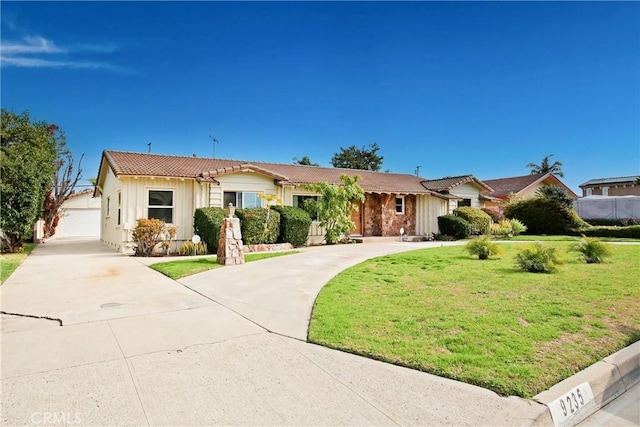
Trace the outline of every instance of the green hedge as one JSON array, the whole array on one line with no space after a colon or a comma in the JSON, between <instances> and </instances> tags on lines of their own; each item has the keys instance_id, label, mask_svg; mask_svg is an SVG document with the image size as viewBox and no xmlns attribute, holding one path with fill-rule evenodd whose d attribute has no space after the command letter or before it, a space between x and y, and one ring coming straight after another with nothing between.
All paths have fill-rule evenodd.
<instances>
[{"instance_id":1,"label":"green hedge","mask_svg":"<svg viewBox=\"0 0 640 427\"><path fill-rule=\"evenodd\" d=\"M466 238L470 235L471 231L471 226L469 222L463 218L458 216L449 214L449 215L438 216L438 223L440 234L448 236L452 236L458 239L462 239Z\"/></svg>"},{"instance_id":2,"label":"green hedge","mask_svg":"<svg viewBox=\"0 0 640 427\"><path fill-rule=\"evenodd\" d=\"M309 214L303 209L291 206L282 206L276 205L271 208L272 210L277 211L280 215L280 230L278 238L278 242L285 243L291 243L295 248L306 244L312 220Z\"/></svg>"},{"instance_id":3,"label":"green hedge","mask_svg":"<svg viewBox=\"0 0 640 427\"><path fill-rule=\"evenodd\" d=\"M623 227L613 226L596 226L585 229L580 232L587 237L604 237L627 238L633 238L640 239L640 225L634 225L632 226Z\"/></svg>"},{"instance_id":4,"label":"green hedge","mask_svg":"<svg viewBox=\"0 0 640 427\"><path fill-rule=\"evenodd\" d=\"M582 230L590 226L580 218L573 209L567 208L557 201L549 198L533 198L508 204L505 208L504 213L507 218L514 218L518 219L527 226L527 230L526 234L562 235L567 234L573 235L580 234Z\"/></svg>"},{"instance_id":5,"label":"green hedge","mask_svg":"<svg viewBox=\"0 0 640 427\"><path fill-rule=\"evenodd\" d=\"M477 208L465 206L467 207L459 207L454 210L453 214L462 218L469 222L471 229L471 234L478 235L486 234L489 230L492 218L488 214Z\"/></svg>"},{"instance_id":6,"label":"green hedge","mask_svg":"<svg viewBox=\"0 0 640 427\"><path fill-rule=\"evenodd\" d=\"M194 232L201 237L202 241L206 243L209 253L216 253L218 248L220 229L226 215L224 209L213 207L196 209L194 215Z\"/></svg>"},{"instance_id":7,"label":"green hedge","mask_svg":"<svg viewBox=\"0 0 640 427\"><path fill-rule=\"evenodd\" d=\"M276 211L270 210L268 226L266 232L264 226L266 219L267 210L264 208L250 208L246 209L236 209L235 214L240 220L243 243L248 245L257 244L269 244L276 243L279 235L280 221L280 214Z\"/></svg>"},{"instance_id":8,"label":"green hedge","mask_svg":"<svg viewBox=\"0 0 640 427\"><path fill-rule=\"evenodd\" d=\"M640 218L621 218L617 219L599 218L593 219L585 219L585 221L591 225L596 226L623 226L621 227L636 225L640 225Z\"/></svg>"}]
</instances>

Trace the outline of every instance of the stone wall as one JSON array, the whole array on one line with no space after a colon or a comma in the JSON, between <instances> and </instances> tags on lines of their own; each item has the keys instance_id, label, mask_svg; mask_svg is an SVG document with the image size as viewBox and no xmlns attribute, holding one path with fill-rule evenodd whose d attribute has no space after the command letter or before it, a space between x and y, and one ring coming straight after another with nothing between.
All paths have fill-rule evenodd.
<instances>
[{"instance_id":1,"label":"stone wall","mask_svg":"<svg viewBox=\"0 0 640 427\"><path fill-rule=\"evenodd\" d=\"M400 227L405 229L404 235L415 235L416 231L416 209L417 203L415 195L405 195L405 210L404 214L396 214L396 208L395 204L396 198L396 194L367 194L364 206L364 228L363 232L364 236L400 236Z\"/></svg>"},{"instance_id":2,"label":"stone wall","mask_svg":"<svg viewBox=\"0 0 640 427\"><path fill-rule=\"evenodd\" d=\"M217 263L224 265L231 265L244 264L245 262L242 238L240 224L240 220L237 218L225 218L221 226L219 243L217 253Z\"/></svg>"}]
</instances>

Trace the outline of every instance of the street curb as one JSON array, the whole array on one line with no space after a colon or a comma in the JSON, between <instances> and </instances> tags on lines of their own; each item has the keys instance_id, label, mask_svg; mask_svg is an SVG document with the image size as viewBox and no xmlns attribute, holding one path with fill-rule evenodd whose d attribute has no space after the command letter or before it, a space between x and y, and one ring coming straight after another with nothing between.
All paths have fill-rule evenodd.
<instances>
[{"instance_id":1,"label":"street curb","mask_svg":"<svg viewBox=\"0 0 640 427\"><path fill-rule=\"evenodd\" d=\"M545 412L535 421L534 425L574 426L590 416L628 390L640 381L640 340L592 365L584 370L562 381L551 388L533 397L533 400L548 407ZM588 383L592 390L594 399L573 416L561 423L554 423L548 405L582 383Z\"/></svg>"}]
</instances>

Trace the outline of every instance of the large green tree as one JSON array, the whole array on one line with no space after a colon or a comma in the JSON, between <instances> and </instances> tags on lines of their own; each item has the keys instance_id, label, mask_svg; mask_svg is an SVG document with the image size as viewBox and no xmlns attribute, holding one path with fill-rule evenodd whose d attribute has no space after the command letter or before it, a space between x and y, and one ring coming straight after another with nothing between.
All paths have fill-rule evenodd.
<instances>
[{"instance_id":1,"label":"large green tree","mask_svg":"<svg viewBox=\"0 0 640 427\"><path fill-rule=\"evenodd\" d=\"M364 146L359 149L354 145L347 148L340 147L340 152L336 153L332 156L331 162L334 167L366 170L379 171L382 165L383 157L377 154L380 148L377 143L373 142L368 148Z\"/></svg>"},{"instance_id":2,"label":"large green tree","mask_svg":"<svg viewBox=\"0 0 640 427\"><path fill-rule=\"evenodd\" d=\"M306 188L320 195L317 200L309 199L305 200L305 209L309 211L318 212L318 218L321 227L325 229L325 239L327 244L335 244L341 241L353 229L355 225L351 217L352 212L358 209L358 204L353 202L364 202L365 198L364 191L361 186L357 183L360 179L360 175L350 176L343 173L340 177L342 184L332 184L325 182L321 182L307 185Z\"/></svg>"},{"instance_id":3,"label":"large green tree","mask_svg":"<svg viewBox=\"0 0 640 427\"><path fill-rule=\"evenodd\" d=\"M28 112L17 114L2 108L0 127L0 192L2 196L2 210L0 214L1 241L3 249L13 252L22 250L24 241L32 236L34 227L42 212L45 197L50 188L55 171L55 163L58 152L58 144L55 127L45 122L32 122Z\"/></svg>"},{"instance_id":4,"label":"large green tree","mask_svg":"<svg viewBox=\"0 0 640 427\"><path fill-rule=\"evenodd\" d=\"M550 154L543 158L540 164L530 163L527 164L526 167L530 168L530 174L541 174L552 173L560 177L564 177L564 173L562 172L562 168L563 164L561 162L557 161L550 163L550 159L554 154Z\"/></svg>"}]
</instances>

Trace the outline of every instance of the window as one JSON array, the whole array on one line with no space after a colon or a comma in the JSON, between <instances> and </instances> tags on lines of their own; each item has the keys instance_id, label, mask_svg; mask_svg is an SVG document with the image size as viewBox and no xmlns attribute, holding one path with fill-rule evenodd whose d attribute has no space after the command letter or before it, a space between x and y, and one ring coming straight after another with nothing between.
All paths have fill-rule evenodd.
<instances>
[{"instance_id":1,"label":"window","mask_svg":"<svg viewBox=\"0 0 640 427\"><path fill-rule=\"evenodd\" d=\"M608 186L604 186L603 188L602 186L602 195L604 196L608 196L608 192L609 188Z\"/></svg>"},{"instance_id":2,"label":"window","mask_svg":"<svg viewBox=\"0 0 640 427\"><path fill-rule=\"evenodd\" d=\"M166 223L173 223L174 198L174 194L173 190L149 190L148 195L148 219L158 219L163 221Z\"/></svg>"},{"instance_id":3,"label":"window","mask_svg":"<svg viewBox=\"0 0 640 427\"><path fill-rule=\"evenodd\" d=\"M463 199L458 201L458 207L470 207L471 205L471 199Z\"/></svg>"},{"instance_id":4,"label":"window","mask_svg":"<svg viewBox=\"0 0 640 427\"><path fill-rule=\"evenodd\" d=\"M118 196L117 213L117 225L120 225L121 223L121 204L122 200L121 196L121 192L118 192Z\"/></svg>"},{"instance_id":5,"label":"window","mask_svg":"<svg viewBox=\"0 0 640 427\"><path fill-rule=\"evenodd\" d=\"M586 196L591 196L593 193L593 189L591 188L587 188L586 191Z\"/></svg>"},{"instance_id":6,"label":"window","mask_svg":"<svg viewBox=\"0 0 640 427\"><path fill-rule=\"evenodd\" d=\"M253 208L262 206L261 200L258 196L258 193L252 192L224 192L224 203L223 207L225 208L228 207L229 203L232 203L234 207L241 208Z\"/></svg>"},{"instance_id":7,"label":"window","mask_svg":"<svg viewBox=\"0 0 640 427\"><path fill-rule=\"evenodd\" d=\"M405 212L405 197L403 196L397 196L396 199L395 204L395 208L396 214L404 214Z\"/></svg>"},{"instance_id":8,"label":"window","mask_svg":"<svg viewBox=\"0 0 640 427\"><path fill-rule=\"evenodd\" d=\"M308 212L313 220L318 220L318 212L316 211L312 212L305 208L305 200L313 200L317 201L319 198L319 196L303 195L293 195L293 206L303 209Z\"/></svg>"},{"instance_id":9,"label":"window","mask_svg":"<svg viewBox=\"0 0 640 427\"><path fill-rule=\"evenodd\" d=\"M111 206L110 201L110 197L107 197L106 202L106 217L109 218L110 216L110 212Z\"/></svg>"}]
</instances>

